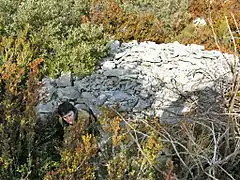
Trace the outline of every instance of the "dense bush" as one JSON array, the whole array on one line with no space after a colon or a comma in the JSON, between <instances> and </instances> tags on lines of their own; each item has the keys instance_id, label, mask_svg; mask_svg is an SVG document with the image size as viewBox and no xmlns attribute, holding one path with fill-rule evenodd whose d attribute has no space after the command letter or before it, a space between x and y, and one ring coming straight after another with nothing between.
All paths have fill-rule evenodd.
<instances>
[{"instance_id":1,"label":"dense bush","mask_svg":"<svg viewBox=\"0 0 240 180\"><path fill-rule=\"evenodd\" d=\"M0 94L1 92L0 101L0 142L1 146L0 151L0 177L3 179L27 178L31 173L34 145L36 114L35 115L39 85L38 81L39 67L43 59L37 59L23 65L20 58L14 59L12 55L0 68L0 87L1 85ZM12 46L11 49L15 49L16 47Z\"/></svg>"},{"instance_id":2,"label":"dense bush","mask_svg":"<svg viewBox=\"0 0 240 180\"><path fill-rule=\"evenodd\" d=\"M202 44L207 49L218 49L214 38L212 34L213 34L212 30L210 26L199 26L197 27L192 23L188 25L175 37L175 40L183 44Z\"/></svg>"},{"instance_id":3,"label":"dense bush","mask_svg":"<svg viewBox=\"0 0 240 180\"><path fill-rule=\"evenodd\" d=\"M75 126L65 134L65 142L61 151L61 162L55 170L50 171L46 174L45 179L127 179L164 179L168 180L173 179L206 179L210 177L215 177L221 179L229 179L229 177L238 179L240 175L238 170L240 153L238 145L238 136L232 132L233 128L226 120L226 116L222 116L221 122L217 119L206 120L200 117L192 117L195 121L188 122L183 120L176 124L171 125L169 124L159 123L158 118L150 119L126 119L121 115L112 110L104 111L100 121L105 133L105 141L101 141L101 138L81 134L82 131L81 126ZM97 147L96 140L103 143Z\"/></svg>"},{"instance_id":4,"label":"dense bush","mask_svg":"<svg viewBox=\"0 0 240 180\"><path fill-rule=\"evenodd\" d=\"M28 37L37 44L38 52L33 54L36 56L45 58L45 63L43 71L44 75L56 76L61 74L62 71L71 71L72 73L84 75L92 72L97 61L106 54L106 37L102 31L102 27L88 24L82 24L82 17L89 15L90 1L85 1L81 0L69 1L64 0L58 1L45 1L47 0L35 1L30 0L22 1L8 0L10 1L0 1L1 6L0 11L0 32L4 33L7 36L14 36L28 27Z\"/></svg>"},{"instance_id":5,"label":"dense bush","mask_svg":"<svg viewBox=\"0 0 240 180\"><path fill-rule=\"evenodd\" d=\"M42 67L44 60L35 57L39 52L38 44L29 35L27 28L14 36L2 36L0 44L0 55L2 63L0 67L0 145L0 175L1 179L24 179L41 178L53 165L47 165L51 163L56 163L59 161L60 157L55 147L59 147L59 137L61 137L60 132L58 132L59 136L54 139L53 135L49 140L49 135L55 132L55 124L52 122L44 126L35 125L38 123L36 113L36 106L38 102L38 91L41 86L39 81L40 75L40 68Z\"/></svg>"},{"instance_id":6,"label":"dense bush","mask_svg":"<svg viewBox=\"0 0 240 180\"><path fill-rule=\"evenodd\" d=\"M138 14L147 13L153 15L159 20L162 22L163 26L163 32L167 33L167 36L172 36L180 30L185 26L185 24L189 22L190 14L188 11L189 5L189 1L187 0L170 0L166 1L152 0L136 0L134 1L126 0L120 5L128 12L134 12Z\"/></svg>"},{"instance_id":7,"label":"dense bush","mask_svg":"<svg viewBox=\"0 0 240 180\"><path fill-rule=\"evenodd\" d=\"M62 39L56 39L56 38L49 42L48 46L51 47L54 52L46 58L46 74L53 76L59 75L63 71L71 72L78 75L84 75L88 74L92 72L98 60L107 54L107 39L103 32L102 28L103 27L89 24L83 24L77 28L73 28L69 29L66 33L66 38Z\"/></svg>"},{"instance_id":8,"label":"dense bush","mask_svg":"<svg viewBox=\"0 0 240 180\"><path fill-rule=\"evenodd\" d=\"M75 0L71 1L65 0L53 0L49 1L45 0L40 0L36 1L30 0L1 0L0 3L1 4L0 11L0 16L3 18L4 26L6 26L6 31L10 34L17 31L22 29L27 23L36 31L40 29L47 24L53 24L57 25L61 24L63 29L62 30L63 32L72 26L75 27L79 27L81 24L81 19L83 15L87 15L89 12L90 4L91 0Z\"/></svg>"},{"instance_id":9,"label":"dense bush","mask_svg":"<svg viewBox=\"0 0 240 180\"><path fill-rule=\"evenodd\" d=\"M164 148L163 144L164 144L159 135L157 135L151 127L146 127L141 121L126 121L120 118L115 111L105 110L100 120L105 133L105 139L103 142L100 136L95 137L91 135L82 134L83 130L80 123L68 130L65 135L65 142L61 151L61 162L58 169L50 171L46 174L45 179L121 179L156 179L164 177L164 175L161 171L161 169L165 169L166 160L160 160L159 155ZM102 144L99 146L97 145L97 141Z\"/></svg>"},{"instance_id":10,"label":"dense bush","mask_svg":"<svg viewBox=\"0 0 240 180\"><path fill-rule=\"evenodd\" d=\"M229 26L235 37L237 47L239 48L239 33L237 33L238 29L238 25L240 22L239 15L239 3L237 0L225 1L217 1L199 0L197 1L190 1L190 5L189 10L193 18L203 17L207 23L204 27L198 26L194 26L193 23L188 24L185 29L176 36L175 39L184 44L188 44L193 43L198 44L202 44L206 46L206 49L219 49L219 48L223 51L234 52L234 47L231 36L230 37Z\"/></svg>"},{"instance_id":11,"label":"dense bush","mask_svg":"<svg viewBox=\"0 0 240 180\"><path fill-rule=\"evenodd\" d=\"M109 1L96 0L92 2L91 13L90 19L92 23L97 24L102 24L106 32L110 34L115 38L122 41L138 40L139 41L154 41L160 43L164 41L166 33L164 33L163 24L153 15L149 13L141 13L128 12L123 9L117 2L113 0Z\"/></svg>"}]
</instances>

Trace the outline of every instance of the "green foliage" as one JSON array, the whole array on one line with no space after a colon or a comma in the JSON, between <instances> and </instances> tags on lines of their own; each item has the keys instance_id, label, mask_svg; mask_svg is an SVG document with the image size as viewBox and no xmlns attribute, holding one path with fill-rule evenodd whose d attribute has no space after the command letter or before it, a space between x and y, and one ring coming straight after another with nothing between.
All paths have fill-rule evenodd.
<instances>
[{"instance_id":1,"label":"green foliage","mask_svg":"<svg viewBox=\"0 0 240 180\"><path fill-rule=\"evenodd\" d=\"M23 28L27 24L33 27L34 30L40 30L44 26L49 23L53 23L56 25L61 24L65 29L62 31L67 30L70 26L77 27L81 24L81 19L83 15L87 15L89 11L90 5L91 0L71 0L73 1L65 0L53 0L49 1L45 0L40 0L36 1L30 0L1 0L0 3L1 4L0 11L0 16L4 17L4 24L7 30L10 34L14 31L18 31L18 30Z\"/></svg>"},{"instance_id":2,"label":"green foliage","mask_svg":"<svg viewBox=\"0 0 240 180\"><path fill-rule=\"evenodd\" d=\"M17 60L17 66L18 64L21 68L22 67L26 66L35 59L37 54L39 54L39 51L38 44L32 40L29 34L29 28L27 25L24 30L19 32L16 36L14 35L6 36L2 36L0 43L0 55L2 59L2 63L12 62L16 62Z\"/></svg>"},{"instance_id":3,"label":"green foliage","mask_svg":"<svg viewBox=\"0 0 240 180\"><path fill-rule=\"evenodd\" d=\"M43 75L56 76L60 75L64 71L70 71L75 74L79 74L83 75L88 74L94 70L94 67L97 61L106 54L106 37L102 31L102 28L98 26L87 24L82 24L82 18L90 13L90 0L76 0L72 1L64 0L59 1L55 0L49 1L44 0L38 1L29 0L25 1L18 1L10 0L8 1L0 1L0 4L4 4L0 9L0 27L4 27L4 32L6 37L19 35L20 32L27 29L26 34L27 32L26 38L31 41L29 46L33 46L37 49L32 54L37 57L42 57L46 59L43 71ZM10 9L14 9L14 11L7 11Z\"/></svg>"},{"instance_id":4,"label":"green foliage","mask_svg":"<svg viewBox=\"0 0 240 180\"><path fill-rule=\"evenodd\" d=\"M0 15L0 37L3 35L4 31L4 26L2 21L2 17Z\"/></svg>"},{"instance_id":5,"label":"green foliage","mask_svg":"<svg viewBox=\"0 0 240 180\"><path fill-rule=\"evenodd\" d=\"M0 18L3 28L4 26L7 32L8 30L12 25L13 27L14 20L13 16L16 12L21 2L20 0L0 0L0 5L1 3L0 10Z\"/></svg>"},{"instance_id":6,"label":"green foliage","mask_svg":"<svg viewBox=\"0 0 240 180\"><path fill-rule=\"evenodd\" d=\"M47 58L46 62L47 74L54 76L59 75L63 71L69 71L75 74L80 75L84 75L88 74L92 72L98 60L102 57L106 55L107 51L107 45L106 47L107 40L103 32L101 27L89 24L83 24L77 28L72 28L67 31L66 34L67 37L63 39L55 39L51 41L49 46L53 49L55 53L51 56Z\"/></svg>"}]
</instances>

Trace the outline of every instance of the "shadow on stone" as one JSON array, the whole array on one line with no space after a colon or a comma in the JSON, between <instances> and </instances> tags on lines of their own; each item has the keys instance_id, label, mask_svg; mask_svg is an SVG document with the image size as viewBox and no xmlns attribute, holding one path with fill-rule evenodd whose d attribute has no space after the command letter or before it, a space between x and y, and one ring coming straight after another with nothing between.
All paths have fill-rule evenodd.
<instances>
[{"instance_id":1,"label":"shadow on stone","mask_svg":"<svg viewBox=\"0 0 240 180\"><path fill-rule=\"evenodd\" d=\"M195 121L193 120L211 121L213 122L217 120L218 121L226 122L228 116L224 114L225 110L223 95L223 94L213 88L208 87L202 90L198 90L191 92L186 92L179 94L179 98L163 110L163 113L160 119L161 122L176 123L180 121L180 120Z\"/></svg>"}]
</instances>

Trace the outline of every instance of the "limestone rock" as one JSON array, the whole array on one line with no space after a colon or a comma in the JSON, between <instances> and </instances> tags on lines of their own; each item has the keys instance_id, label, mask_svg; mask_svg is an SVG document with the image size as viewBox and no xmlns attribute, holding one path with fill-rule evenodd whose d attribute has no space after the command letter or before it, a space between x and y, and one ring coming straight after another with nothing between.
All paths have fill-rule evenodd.
<instances>
[{"instance_id":1,"label":"limestone rock","mask_svg":"<svg viewBox=\"0 0 240 180\"><path fill-rule=\"evenodd\" d=\"M96 109L100 106L114 106L118 105L120 111L127 111L134 114L136 117L153 116L159 116L162 121L175 122L191 113L192 109L191 103L186 106L186 102L190 99L194 99L194 111L202 112L205 111L209 112L213 109L218 109L220 95L230 80L231 79L230 66L233 65L234 59L233 55L223 54L218 51L205 51L204 46L193 44L185 46L177 42L165 44L157 44L153 42L143 42L139 43L136 41L121 44L117 41L112 41L109 49L111 53L109 57L105 57L92 75L82 78L76 78L72 87L71 73L67 73L55 80L45 80L45 85L42 90L47 93L46 104L39 104L39 113L49 112L54 109L51 105L52 102L57 101L69 100L77 105L81 104L81 101L88 102L88 105Z\"/></svg>"},{"instance_id":2,"label":"limestone rock","mask_svg":"<svg viewBox=\"0 0 240 180\"><path fill-rule=\"evenodd\" d=\"M72 84L72 80L71 73L69 72L67 73L63 73L60 78L59 77L56 81L57 85L57 87L65 87L73 85Z\"/></svg>"}]
</instances>

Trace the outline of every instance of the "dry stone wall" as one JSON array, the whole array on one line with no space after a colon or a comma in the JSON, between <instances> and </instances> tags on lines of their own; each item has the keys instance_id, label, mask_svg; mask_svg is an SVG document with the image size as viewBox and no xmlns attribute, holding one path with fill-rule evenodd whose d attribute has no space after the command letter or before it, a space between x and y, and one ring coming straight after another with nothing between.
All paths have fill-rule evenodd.
<instances>
[{"instance_id":1,"label":"dry stone wall","mask_svg":"<svg viewBox=\"0 0 240 180\"><path fill-rule=\"evenodd\" d=\"M54 111L60 102L67 100L73 102L76 106L80 106L84 103L88 104L98 114L98 107L103 106L107 106L112 107L117 105L120 111L124 111L136 116L158 116L161 121L174 122L186 114L197 111L201 113L213 111L217 111L218 107L222 100L221 96L224 90L231 79L230 67L233 63L233 55L225 54L215 50L211 51L206 51L203 46L193 44L185 46L177 42L165 44L156 44L153 42L143 42L139 43L135 41L120 44L118 41L112 41L110 48L110 55L102 60L96 68L96 72L89 76L83 78L79 77L71 77L70 73L63 74L59 79L43 78L44 86L41 91L42 95L42 99L38 106L38 111L41 117Z\"/></svg>"}]
</instances>

